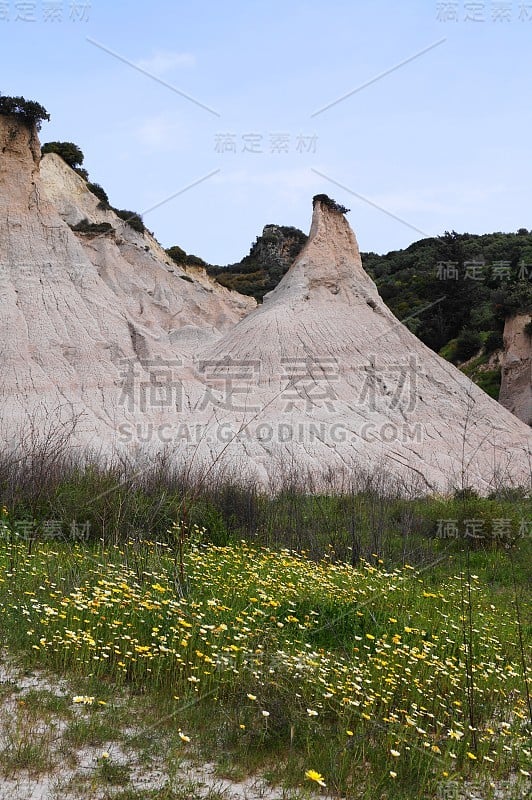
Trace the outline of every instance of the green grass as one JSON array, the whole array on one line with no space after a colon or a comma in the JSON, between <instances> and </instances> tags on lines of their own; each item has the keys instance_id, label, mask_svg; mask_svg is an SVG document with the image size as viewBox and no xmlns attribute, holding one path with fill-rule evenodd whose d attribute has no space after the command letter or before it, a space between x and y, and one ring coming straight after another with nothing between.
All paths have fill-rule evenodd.
<instances>
[{"instance_id":1,"label":"green grass","mask_svg":"<svg viewBox=\"0 0 532 800\"><path fill-rule=\"evenodd\" d=\"M46 718L51 717L70 717L72 714L71 698L63 695L58 695L52 691L47 689L30 689L24 693L24 702L27 708L32 710L33 714Z\"/></svg>"},{"instance_id":2,"label":"green grass","mask_svg":"<svg viewBox=\"0 0 532 800\"><path fill-rule=\"evenodd\" d=\"M21 770L27 771L34 775L50 771L53 767L55 762L53 755L52 742L54 735L53 729L43 729L27 711L23 700L12 715L2 714L2 722L0 734L0 774L11 777Z\"/></svg>"},{"instance_id":3,"label":"green grass","mask_svg":"<svg viewBox=\"0 0 532 800\"><path fill-rule=\"evenodd\" d=\"M119 791L114 791L105 795L104 800L185 800L180 794L175 792L171 787L167 786L160 789L154 789L150 790L130 788ZM194 800L195 794L188 794L186 800Z\"/></svg>"},{"instance_id":4,"label":"green grass","mask_svg":"<svg viewBox=\"0 0 532 800\"><path fill-rule=\"evenodd\" d=\"M47 746L41 742L35 740L23 739L16 741L12 741L0 749L0 755L1 769L2 773L8 777L16 773L20 770L28 770L33 774L37 774L49 771L52 767L54 762L51 760Z\"/></svg>"},{"instance_id":5,"label":"green grass","mask_svg":"<svg viewBox=\"0 0 532 800\"><path fill-rule=\"evenodd\" d=\"M439 355L444 358L448 361L453 362L456 356L457 338L455 338L448 341L439 351Z\"/></svg>"},{"instance_id":6,"label":"green grass","mask_svg":"<svg viewBox=\"0 0 532 800\"><path fill-rule=\"evenodd\" d=\"M54 519L61 529L54 534L58 542L69 538L73 524L88 525L89 539L95 545L102 542L108 547L133 539L142 539L146 531L154 541L172 542L169 531L176 520L185 520L189 530L196 526L203 531L203 540L218 545L238 544L242 539L260 546L301 551L317 560L327 553L335 560L357 563L360 556L369 561L379 557L389 564L406 563L421 567L437 553L436 531L439 519L453 518L457 509L466 506L451 499L421 497L401 498L392 484L383 493L380 476L352 477L361 484L341 495L311 493L307 484L295 476L291 485L269 496L256 486L241 487L228 480L206 486L172 473L168 465L162 464L159 471L137 475L117 466L104 468L94 465L83 468L68 463L56 465L52 453L29 454L18 471L0 485L0 535L13 541L46 538L47 525ZM532 519L532 497L524 490L494 490L493 497L478 499L475 508L486 522L485 540L492 538L492 520L502 518L528 520ZM82 578L79 565L70 560L68 573L62 573L63 589L76 587ZM127 554L128 564L140 574L144 568L145 550L130 547ZM0 463L8 477L10 466ZM1 502L7 506L5 515L1 509ZM463 476L457 476L458 483L463 484Z\"/></svg>"},{"instance_id":7,"label":"green grass","mask_svg":"<svg viewBox=\"0 0 532 800\"><path fill-rule=\"evenodd\" d=\"M64 740L70 745L74 747L79 748L86 746L102 746L109 742L118 740L121 736L121 728L108 719L102 719L98 714L89 714L89 716L74 720L70 722L64 733Z\"/></svg>"},{"instance_id":8,"label":"green grass","mask_svg":"<svg viewBox=\"0 0 532 800\"><path fill-rule=\"evenodd\" d=\"M495 400L498 400L500 392L501 382L501 369L499 368L494 370L490 370L480 371L475 374L474 380L476 384Z\"/></svg>"},{"instance_id":9,"label":"green grass","mask_svg":"<svg viewBox=\"0 0 532 800\"><path fill-rule=\"evenodd\" d=\"M467 366L461 367L462 371L475 383L494 399L498 400L501 382L501 368L489 369L485 368L489 360L489 354L483 353L482 355L472 360Z\"/></svg>"},{"instance_id":10,"label":"green grass","mask_svg":"<svg viewBox=\"0 0 532 800\"><path fill-rule=\"evenodd\" d=\"M119 786L124 786L128 784L130 779L130 770L127 765L114 762L107 756L102 756L98 759L97 774L100 784L104 785Z\"/></svg>"},{"instance_id":11,"label":"green grass","mask_svg":"<svg viewBox=\"0 0 532 800\"><path fill-rule=\"evenodd\" d=\"M79 709L63 735L70 746L101 746L124 739L124 726L134 726L128 737L166 742L169 762L183 758L218 759L222 774L230 763L233 775L264 773L281 787L320 788L304 774L311 769L321 774L329 790L350 797L431 798L443 780L501 780L515 775L524 782L528 759L526 694L515 606L515 582L525 638L530 629L527 607L527 566L530 562L530 539L516 539L511 553L479 542L467 555L462 541L434 540L434 559L422 569L359 561L356 567L338 562L329 547L323 560L312 561L303 554L240 546L186 545L182 583L178 554L168 545L136 542L108 548L50 543L4 542L0 554L0 633L4 642L30 666L41 665L69 676L86 703L71 703ZM43 712L68 713L64 700L36 692L33 703ZM480 514L485 502L470 498L452 512ZM496 515L511 509L503 505L489 507ZM467 680L472 671L473 689L468 698Z\"/></svg>"}]
</instances>

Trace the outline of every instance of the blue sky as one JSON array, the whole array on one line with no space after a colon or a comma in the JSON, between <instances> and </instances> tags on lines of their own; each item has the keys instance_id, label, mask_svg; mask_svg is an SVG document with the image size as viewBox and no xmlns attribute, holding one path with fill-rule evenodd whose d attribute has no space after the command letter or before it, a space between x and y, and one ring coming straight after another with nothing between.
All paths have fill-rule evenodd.
<instances>
[{"instance_id":1,"label":"blue sky","mask_svg":"<svg viewBox=\"0 0 532 800\"><path fill-rule=\"evenodd\" d=\"M313 194L325 192L351 209L349 217L362 249L383 253L450 229L475 233L531 228L532 2L469 2L324 0L155 2L6 1L0 3L0 92L41 101L53 118L41 131L41 140L73 140L83 149L91 180L103 184L113 205L144 213L145 222L165 247L177 244L215 264L239 260L266 223L294 225L308 232Z\"/></svg>"}]
</instances>

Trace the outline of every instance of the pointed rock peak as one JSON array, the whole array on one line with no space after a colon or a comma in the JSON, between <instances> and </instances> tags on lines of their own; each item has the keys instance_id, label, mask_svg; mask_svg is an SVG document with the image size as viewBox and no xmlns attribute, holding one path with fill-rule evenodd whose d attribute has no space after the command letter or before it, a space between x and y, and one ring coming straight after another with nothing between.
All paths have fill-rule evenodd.
<instances>
[{"instance_id":1,"label":"pointed rock peak","mask_svg":"<svg viewBox=\"0 0 532 800\"><path fill-rule=\"evenodd\" d=\"M356 238L344 214L349 210L325 195L321 194L313 197L313 217L307 246L300 256L305 253L310 254L317 260L328 257L330 266L348 262L362 268L360 254Z\"/></svg>"},{"instance_id":2,"label":"pointed rock peak","mask_svg":"<svg viewBox=\"0 0 532 800\"><path fill-rule=\"evenodd\" d=\"M349 303L362 299L367 303L370 296L375 303L381 303L375 284L363 268L358 244L354 233L344 215L349 210L324 194L318 194L313 199L313 215L309 237L305 246L286 275L275 290L268 295L268 302L286 297L293 299L298 295L304 300L309 300L315 296L323 299L332 298Z\"/></svg>"}]
</instances>

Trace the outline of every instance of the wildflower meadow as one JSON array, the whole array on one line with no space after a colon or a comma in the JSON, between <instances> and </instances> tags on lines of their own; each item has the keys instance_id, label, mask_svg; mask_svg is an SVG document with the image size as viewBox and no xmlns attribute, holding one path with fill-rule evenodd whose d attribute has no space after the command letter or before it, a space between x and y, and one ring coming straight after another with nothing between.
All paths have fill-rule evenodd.
<instances>
[{"instance_id":1,"label":"wildflower meadow","mask_svg":"<svg viewBox=\"0 0 532 800\"><path fill-rule=\"evenodd\" d=\"M221 749L248 770L265 769L273 783L345 797L441 797L445 786L480 782L489 798L503 780L522 798L530 779L530 698L528 689L525 610L514 590L492 586L456 553L434 568L417 570L408 564L390 568L377 557L354 566L336 561L331 551L317 562L302 552L255 547L245 542L220 547L201 541L201 530L189 537L181 554L171 542L129 541L121 545L21 541L10 534L7 510L0 556L0 622L3 644L28 664L47 668L80 682L76 704L97 705L102 696L141 688L161 709L160 724L177 732L184 748L206 757Z\"/></svg>"}]
</instances>

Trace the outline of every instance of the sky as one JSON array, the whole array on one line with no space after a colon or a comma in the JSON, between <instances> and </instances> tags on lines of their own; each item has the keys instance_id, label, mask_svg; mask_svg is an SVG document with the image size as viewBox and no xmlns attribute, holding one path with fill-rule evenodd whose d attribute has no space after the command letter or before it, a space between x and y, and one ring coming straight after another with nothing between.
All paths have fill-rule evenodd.
<instances>
[{"instance_id":1,"label":"sky","mask_svg":"<svg viewBox=\"0 0 532 800\"><path fill-rule=\"evenodd\" d=\"M146 225L166 248L175 244L215 265L240 261L265 224L291 225L309 231L313 194L325 193L352 210L348 216L362 250L384 253L447 230L481 233L531 228L532 32L532 2L434 2L430 0L328 0L229 0L94 2L6 0L0 3L0 92L42 102L52 117L41 130L41 141L73 141L82 149L91 180L104 186L114 206L142 213Z\"/></svg>"}]
</instances>

